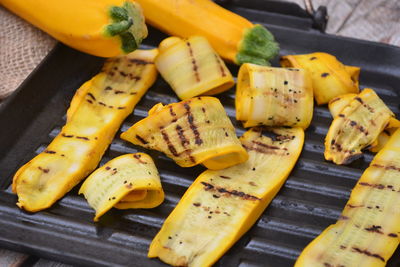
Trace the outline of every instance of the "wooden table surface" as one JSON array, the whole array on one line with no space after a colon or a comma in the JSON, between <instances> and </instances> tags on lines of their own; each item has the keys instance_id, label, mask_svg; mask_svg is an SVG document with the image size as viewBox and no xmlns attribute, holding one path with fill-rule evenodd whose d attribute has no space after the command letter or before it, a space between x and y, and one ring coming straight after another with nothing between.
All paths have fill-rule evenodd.
<instances>
[{"instance_id":1,"label":"wooden table surface","mask_svg":"<svg viewBox=\"0 0 400 267\"><path fill-rule=\"evenodd\" d=\"M341 1L325 0L313 0L315 9L320 5L324 5L328 7L329 21L327 28L327 33L340 35L380 42L388 43L394 45L400 46L400 1L396 0L345 0ZM21 266L50 267L68 267L69 265L35 257L24 254L3 249L0 249L0 266L10 266L14 267ZM291 1L297 3L303 7L303 0L280 0L283 1Z\"/></svg>"}]
</instances>

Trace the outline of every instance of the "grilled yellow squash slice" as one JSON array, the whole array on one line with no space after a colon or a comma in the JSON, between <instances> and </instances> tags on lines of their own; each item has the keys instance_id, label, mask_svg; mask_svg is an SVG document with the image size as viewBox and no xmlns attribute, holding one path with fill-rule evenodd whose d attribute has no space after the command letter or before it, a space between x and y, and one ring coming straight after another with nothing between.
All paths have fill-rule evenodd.
<instances>
[{"instance_id":1,"label":"grilled yellow squash slice","mask_svg":"<svg viewBox=\"0 0 400 267\"><path fill-rule=\"evenodd\" d=\"M309 71L311 75L314 92L314 95L318 105L325 104L337 96L349 93L359 93L359 84L358 79L360 71L360 68L352 66L348 66L344 65L336 59L336 57L326 53L321 53L315 53L300 55L293 55L283 56L281 59L281 65L284 67L303 68Z\"/></svg>"},{"instance_id":2,"label":"grilled yellow squash slice","mask_svg":"<svg viewBox=\"0 0 400 267\"><path fill-rule=\"evenodd\" d=\"M378 152L386 143L389 139L392 134L400 127L400 121L391 116L389 122L383 131L379 135L377 139L368 147L371 152ZM346 94L340 96L333 99L329 102L329 109L331 113L332 117L336 117L351 101L353 99L358 95L356 94Z\"/></svg>"},{"instance_id":3,"label":"grilled yellow squash slice","mask_svg":"<svg viewBox=\"0 0 400 267\"><path fill-rule=\"evenodd\" d=\"M312 118L314 101L313 96L312 82L306 70L300 69L293 69L277 68L262 66L246 63L241 66L239 71L235 102L236 108L236 119L243 122L244 127L251 127L259 125L276 126L293 126L305 129L309 126Z\"/></svg>"},{"instance_id":4,"label":"grilled yellow squash slice","mask_svg":"<svg viewBox=\"0 0 400 267\"><path fill-rule=\"evenodd\" d=\"M215 262L253 225L271 201L285 181L299 157L304 141L304 131L300 128L274 128L268 137L261 129L250 129L241 138L242 143L249 153L249 161L223 170L208 170L202 173L188 189L176 207L165 221L160 231L153 240L149 249L148 257L158 257L163 261L174 266L210 266Z\"/></svg>"},{"instance_id":5,"label":"grilled yellow squash slice","mask_svg":"<svg viewBox=\"0 0 400 267\"><path fill-rule=\"evenodd\" d=\"M137 208L153 208L161 204L164 199L164 193L161 184L159 175L155 165L152 159L149 155L142 153L137 153L133 154L128 154L120 156L108 162L90 175L85 181L80 189L79 194L84 194L90 206L96 210L94 221L98 221L99 217L101 216L113 207L122 209Z\"/></svg>"},{"instance_id":6,"label":"grilled yellow squash slice","mask_svg":"<svg viewBox=\"0 0 400 267\"><path fill-rule=\"evenodd\" d=\"M399 244L400 224L400 195L398 191L400 187L400 130L397 130L382 150L377 154L356 185L337 223L330 226L305 248L296 262L295 267L323 266L328 267L338 266L355 267L374 267L385 266L387 262Z\"/></svg>"},{"instance_id":7,"label":"grilled yellow squash slice","mask_svg":"<svg viewBox=\"0 0 400 267\"><path fill-rule=\"evenodd\" d=\"M102 71L80 87L72 100L70 108L67 113L67 122L60 132L44 151L19 169L14 177L12 186L13 190L18 196L18 206L32 212L38 211L47 208L69 191L96 167L123 120L130 114L136 104L155 80L157 73L153 62L158 50L138 50L126 56L111 59L106 62Z\"/></svg>"},{"instance_id":8,"label":"grilled yellow squash slice","mask_svg":"<svg viewBox=\"0 0 400 267\"><path fill-rule=\"evenodd\" d=\"M362 156L362 150L373 144L380 134L384 129L394 115L379 97L372 89L364 89L361 93L350 102L334 119L325 138L325 159L330 160L337 164L347 164L356 159Z\"/></svg>"},{"instance_id":9,"label":"grilled yellow squash slice","mask_svg":"<svg viewBox=\"0 0 400 267\"><path fill-rule=\"evenodd\" d=\"M134 144L142 146L146 148L158 150L164 153L182 167L190 167L201 163L210 169L221 169L244 162L248 159L248 155L246 151L242 146L236 135L235 130L223 107L218 99L213 97L197 97L192 99L186 100L178 103L174 103L164 106L160 103L154 106L149 112L149 116L135 124L125 132L121 134L121 138Z\"/></svg>"},{"instance_id":10,"label":"grilled yellow squash slice","mask_svg":"<svg viewBox=\"0 0 400 267\"><path fill-rule=\"evenodd\" d=\"M200 95L212 95L220 93L229 89L234 85L234 80L228 68L219 56L204 37L198 36L193 36L187 39L183 39L176 37L170 37L162 41L159 46L159 53L155 61L156 67L160 73L173 89L180 99L185 100Z\"/></svg>"}]
</instances>

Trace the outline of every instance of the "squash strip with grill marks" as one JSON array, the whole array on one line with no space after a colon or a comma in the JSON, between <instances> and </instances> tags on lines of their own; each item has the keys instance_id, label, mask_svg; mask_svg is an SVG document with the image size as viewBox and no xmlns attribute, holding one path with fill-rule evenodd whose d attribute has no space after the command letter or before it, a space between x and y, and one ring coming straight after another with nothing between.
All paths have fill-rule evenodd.
<instances>
[{"instance_id":1,"label":"squash strip with grill marks","mask_svg":"<svg viewBox=\"0 0 400 267\"><path fill-rule=\"evenodd\" d=\"M248 156L246 151L242 146L236 135L235 130L222 105L218 99L213 97L197 97L182 102L174 103L164 106L160 103L154 106L149 112L148 117L138 122L121 134L121 138L134 144L142 146L146 148L158 150L164 153L182 167L190 167L201 163L210 169L221 169L241 163L247 160Z\"/></svg>"},{"instance_id":2,"label":"squash strip with grill marks","mask_svg":"<svg viewBox=\"0 0 400 267\"><path fill-rule=\"evenodd\" d=\"M189 188L173 211L168 217L150 245L148 257L156 257L173 266L210 266L218 260L256 221L282 186L295 164L300 154L304 140L304 131L300 128L272 128L267 130L259 128L253 128L248 131L240 138L243 145L249 153L249 160L244 163L222 170L208 170L202 173Z\"/></svg>"},{"instance_id":3,"label":"squash strip with grill marks","mask_svg":"<svg viewBox=\"0 0 400 267\"><path fill-rule=\"evenodd\" d=\"M313 95L312 83L307 71L303 69L295 69L277 68L262 66L247 63L242 65L239 71L235 103L236 109L236 119L243 122L244 127L251 127L260 125L273 126L286 126L307 128L311 122L314 102Z\"/></svg>"},{"instance_id":4,"label":"squash strip with grill marks","mask_svg":"<svg viewBox=\"0 0 400 267\"><path fill-rule=\"evenodd\" d=\"M373 144L392 118L394 118L394 114L390 110L372 89L364 89L357 97L353 98L349 104L335 117L328 131L325 141L325 150L324 155L326 160L330 160L337 164L347 164L362 156L362 150Z\"/></svg>"},{"instance_id":5,"label":"squash strip with grill marks","mask_svg":"<svg viewBox=\"0 0 400 267\"><path fill-rule=\"evenodd\" d=\"M161 204L164 199L164 194L157 169L152 159L148 154L141 153L123 155L111 160L91 174L85 181L81 187L79 193L84 195L90 206L94 208L96 212L94 221L98 221L99 217L101 216L113 207L120 209L141 208L153 208Z\"/></svg>"},{"instance_id":6,"label":"squash strip with grill marks","mask_svg":"<svg viewBox=\"0 0 400 267\"><path fill-rule=\"evenodd\" d=\"M18 196L18 206L28 211L35 212L49 207L56 201L62 197L91 172L95 169L122 122L133 110L135 106L147 90L155 81L157 73L154 64L154 59L157 54L157 49L152 50L138 50L128 55L107 60L101 72L85 83L78 90L73 98L67 114L67 122L60 132L44 151L20 168L14 176L12 188Z\"/></svg>"},{"instance_id":7,"label":"squash strip with grill marks","mask_svg":"<svg viewBox=\"0 0 400 267\"><path fill-rule=\"evenodd\" d=\"M383 131L379 135L377 139L368 147L371 152L379 152L387 142L392 134L400 127L400 121L393 117L391 117L388 123ZM332 116L334 119L344 108L344 107L348 106L352 99L356 98L358 94L347 94L339 96L333 99L329 102L329 109Z\"/></svg>"},{"instance_id":8,"label":"squash strip with grill marks","mask_svg":"<svg viewBox=\"0 0 400 267\"><path fill-rule=\"evenodd\" d=\"M385 266L387 262L398 246L400 239L400 140L400 128L393 135L385 146L374 158L370 165L364 172L354 188L348 201L337 223L330 226L305 248L296 262L295 267L306 267L310 266L333 267L339 266L354 267L374 267Z\"/></svg>"},{"instance_id":9,"label":"squash strip with grill marks","mask_svg":"<svg viewBox=\"0 0 400 267\"><path fill-rule=\"evenodd\" d=\"M193 36L187 39L183 39L176 37L170 37L163 40L159 46L159 53L155 61L156 66L159 72L172 88L181 100L185 100L200 95L214 95L230 89L234 84L233 78L229 70L218 54L215 52L207 40L201 36Z\"/></svg>"},{"instance_id":10,"label":"squash strip with grill marks","mask_svg":"<svg viewBox=\"0 0 400 267\"><path fill-rule=\"evenodd\" d=\"M330 54L317 52L319 53L315 53L300 55L290 55L281 57L280 66L292 68L302 68L307 70L311 76L315 98L318 105L327 104L332 99L340 95L351 93L359 93L359 83L358 79L360 71L360 67L348 66L343 64Z\"/></svg>"}]
</instances>

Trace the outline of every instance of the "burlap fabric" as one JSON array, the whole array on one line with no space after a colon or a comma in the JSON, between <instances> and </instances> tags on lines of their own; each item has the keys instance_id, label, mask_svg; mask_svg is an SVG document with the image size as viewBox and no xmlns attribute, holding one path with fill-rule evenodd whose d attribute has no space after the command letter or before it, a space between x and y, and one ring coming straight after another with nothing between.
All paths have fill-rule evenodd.
<instances>
[{"instance_id":1,"label":"burlap fabric","mask_svg":"<svg viewBox=\"0 0 400 267\"><path fill-rule=\"evenodd\" d=\"M55 44L55 40L46 34L9 12L0 5L0 80L0 101L6 97L18 87L18 86L26 77L38 64Z\"/></svg>"}]
</instances>

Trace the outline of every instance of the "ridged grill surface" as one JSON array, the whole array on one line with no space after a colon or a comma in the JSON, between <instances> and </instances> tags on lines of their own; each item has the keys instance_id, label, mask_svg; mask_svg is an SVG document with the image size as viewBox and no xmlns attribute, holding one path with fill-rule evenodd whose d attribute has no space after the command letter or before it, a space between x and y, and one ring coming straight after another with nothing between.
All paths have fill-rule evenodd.
<instances>
[{"instance_id":1,"label":"ridged grill surface","mask_svg":"<svg viewBox=\"0 0 400 267\"><path fill-rule=\"evenodd\" d=\"M0 195L0 244L5 247L79 265L165 266L161 261L146 258L149 244L186 189L204 168L199 166L192 168L181 168L163 154L132 145L119 138L120 133L147 115L147 111L158 102L169 103L178 101L177 97L164 81L160 78L138 104L133 114L127 118L102 160L101 165L119 155L141 151L148 153L152 156L159 170L166 195L165 203L155 209L143 210L110 211L96 224L92 222L94 213L82 196L77 195L77 187L48 210L32 214L21 211L15 206L16 198L10 187L12 176L21 165L43 150L59 132L65 121L65 111L75 90L100 69L103 60L88 56L59 45L42 65L22 87L18 94L0 111L1 132L0 137L0 184L3 190ZM373 157L372 153L366 153L365 157L347 166L340 166L324 161L323 155L324 147L323 142L332 119L326 107L315 107L313 121L306 133L306 140L301 156L286 183L258 221L216 265L221 266L291 266L303 248L325 228L336 221L350 194L352 188ZM281 45L281 55L319 51L330 52L346 63L362 67L361 78L361 88L372 87L396 115L400 115L399 77L400 69L395 63L400 61L400 50L392 47L323 35L311 30L304 30L268 24ZM235 119L234 98L235 88L218 96L235 126L239 137L244 131ZM235 6L234 10L256 22L264 22L268 12ZM145 46L150 49L166 36L152 29ZM399 266L400 254L398 250L387 266ZM232 73L237 75L237 67L230 66Z\"/></svg>"}]
</instances>

